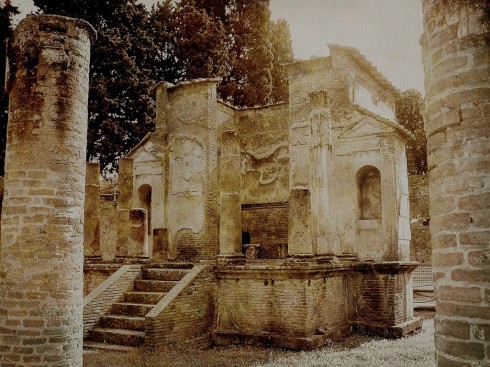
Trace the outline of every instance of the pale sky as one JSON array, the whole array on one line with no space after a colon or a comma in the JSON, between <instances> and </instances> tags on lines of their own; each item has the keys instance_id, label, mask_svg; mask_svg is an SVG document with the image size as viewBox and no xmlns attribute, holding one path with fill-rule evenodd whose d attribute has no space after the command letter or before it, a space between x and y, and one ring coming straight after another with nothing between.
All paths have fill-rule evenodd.
<instances>
[{"instance_id":1,"label":"pale sky","mask_svg":"<svg viewBox=\"0 0 490 367\"><path fill-rule=\"evenodd\" d=\"M420 0L271 0L272 19L284 18L288 21L292 37L295 57L299 59L308 59L313 56L328 56L328 44L334 43L358 48L363 55L386 77L397 87L402 90L413 88L423 92L423 68L421 62L419 39L422 32L422 13ZM12 0L12 5L19 5L25 14L34 9L32 0ZM157 0L139 0L147 5L154 4Z\"/></svg>"}]
</instances>

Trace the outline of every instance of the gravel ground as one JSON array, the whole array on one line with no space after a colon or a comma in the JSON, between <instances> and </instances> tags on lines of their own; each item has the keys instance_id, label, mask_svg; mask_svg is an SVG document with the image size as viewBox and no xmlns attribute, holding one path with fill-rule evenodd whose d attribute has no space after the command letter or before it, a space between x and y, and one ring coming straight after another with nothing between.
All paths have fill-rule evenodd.
<instances>
[{"instance_id":1,"label":"gravel ground","mask_svg":"<svg viewBox=\"0 0 490 367\"><path fill-rule=\"evenodd\" d=\"M123 353L111 352L92 352L88 351L84 353L84 367L91 367L294 367L435 367L434 348L433 336L434 332L433 312L425 311L415 314L424 318L423 328L420 333L396 340L388 340L377 337L360 335L355 333L328 346L313 351L303 352L290 351L279 349L258 348L242 346L226 347L219 347L201 350L188 349L184 350L171 349L154 353L148 352Z\"/></svg>"},{"instance_id":2,"label":"gravel ground","mask_svg":"<svg viewBox=\"0 0 490 367\"><path fill-rule=\"evenodd\" d=\"M345 348L342 350L338 350L338 346L328 346L314 351L302 352L292 356L283 357L279 357L265 364L255 364L254 367L296 367L300 366L317 367L430 367L435 367L434 348L434 323L432 319L428 319L423 321L423 329L420 333L396 340L376 339L365 342L354 348Z\"/></svg>"}]
</instances>

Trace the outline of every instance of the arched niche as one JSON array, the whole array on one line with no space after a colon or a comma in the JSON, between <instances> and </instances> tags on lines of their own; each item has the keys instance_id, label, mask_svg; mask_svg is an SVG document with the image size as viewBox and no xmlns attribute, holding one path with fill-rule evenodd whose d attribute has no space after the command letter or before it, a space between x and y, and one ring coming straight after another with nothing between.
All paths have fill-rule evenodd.
<instances>
[{"instance_id":1,"label":"arched niche","mask_svg":"<svg viewBox=\"0 0 490 367\"><path fill-rule=\"evenodd\" d=\"M356 177L358 197L358 219L363 220L381 219L382 212L381 197L381 175L379 170L373 166L369 165L363 167L357 172Z\"/></svg>"}]
</instances>

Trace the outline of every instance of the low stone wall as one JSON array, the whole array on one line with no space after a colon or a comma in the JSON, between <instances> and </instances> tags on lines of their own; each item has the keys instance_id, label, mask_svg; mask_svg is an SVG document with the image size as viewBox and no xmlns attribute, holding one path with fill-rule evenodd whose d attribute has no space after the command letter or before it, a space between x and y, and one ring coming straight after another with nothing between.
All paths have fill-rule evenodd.
<instances>
[{"instance_id":1,"label":"low stone wall","mask_svg":"<svg viewBox=\"0 0 490 367\"><path fill-rule=\"evenodd\" d=\"M338 339L351 333L354 327L363 332L391 337L400 337L421 328L421 320L413 317L413 307L410 275L417 264L395 262L374 264L366 263L335 263L321 264L313 262L295 262L289 260L260 260L249 262L244 266L225 266L217 268L217 274L219 281L216 340L217 344L248 344L281 347L293 349L310 349L322 346L332 339Z\"/></svg>"},{"instance_id":2,"label":"low stone wall","mask_svg":"<svg viewBox=\"0 0 490 367\"><path fill-rule=\"evenodd\" d=\"M109 311L113 303L121 299L124 293L133 289L134 280L141 274L141 265L124 265L84 298L83 307L83 336L86 337L89 331L97 322L100 317Z\"/></svg>"},{"instance_id":3,"label":"low stone wall","mask_svg":"<svg viewBox=\"0 0 490 367\"><path fill-rule=\"evenodd\" d=\"M215 323L215 312L217 283L212 266L200 264L193 267L185 277L145 316L145 326L146 330L145 345L151 347L209 347L212 343L212 334Z\"/></svg>"},{"instance_id":4,"label":"low stone wall","mask_svg":"<svg viewBox=\"0 0 490 367\"><path fill-rule=\"evenodd\" d=\"M121 264L98 264L84 264L84 297L86 296L118 270L121 266Z\"/></svg>"},{"instance_id":5,"label":"low stone wall","mask_svg":"<svg viewBox=\"0 0 490 367\"><path fill-rule=\"evenodd\" d=\"M240 343L300 349L311 349L325 344L328 339L336 339L351 333L351 325L348 317L352 312L346 285L346 277L349 271L349 267L341 264L337 265L312 267L306 264L287 265L287 261L274 263L271 260L269 265L264 263L252 265L250 263L245 267L224 267L217 270L220 287L219 292L217 338L217 344ZM329 306L325 307L328 299Z\"/></svg>"},{"instance_id":6,"label":"low stone wall","mask_svg":"<svg viewBox=\"0 0 490 367\"><path fill-rule=\"evenodd\" d=\"M356 326L362 332L389 337L401 337L421 327L421 319L414 319L413 306L413 290L412 273L418 264L414 262L385 262L387 263L360 264L357 268L357 273L353 280L353 287L351 291L355 298L356 320Z\"/></svg>"}]
</instances>

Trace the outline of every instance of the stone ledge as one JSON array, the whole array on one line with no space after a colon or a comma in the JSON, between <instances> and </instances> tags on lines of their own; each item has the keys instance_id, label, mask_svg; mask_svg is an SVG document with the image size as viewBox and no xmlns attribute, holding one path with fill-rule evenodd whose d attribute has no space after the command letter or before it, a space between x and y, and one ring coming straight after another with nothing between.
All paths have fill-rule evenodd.
<instances>
[{"instance_id":1,"label":"stone ledge","mask_svg":"<svg viewBox=\"0 0 490 367\"><path fill-rule=\"evenodd\" d=\"M248 334L244 334L236 332L217 332L215 335L215 344L222 346L239 345L246 345L258 347L276 347L294 350L311 350L321 347L334 340L338 340L352 334L352 327L349 323L348 325L338 326L325 331L325 333L320 335L314 335L307 337L298 337L281 335L269 333L265 333L260 335Z\"/></svg>"},{"instance_id":2,"label":"stone ledge","mask_svg":"<svg viewBox=\"0 0 490 367\"><path fill-rule=\"evenodd\" d=\"M379 336L387 338L400 338L421 330L422 326L423 319L419 317L416 317L412 319L394 326L380 325L370 325L363 323L359 323L355 325L355 329L357 333L363 334Z\"/></svg>"},{"instance_id":3,"label":"stone ledge","mask_svg":"<svg viewBox=\"0 0 490 367\"><path fill-rule=\"evenodd\" d=\"M216 267L216 274L218 278L256 278L265 277L269 278L274 277L278 279L309 279L312 277L328 277L341 275L349 273L374 274L394 274L410 273L418 266L418 262L406 261L376 262L336 262L320 263L314 259L310 261L297 261L293 258L285 259L260 259L247 261L245 265L237 265L229 264L225 265L219 264Z\"/></svg>"},{"instance_id":4,"label":"stone ledge","mask_svg":"<svg viewBox=\"0 0 490 367\"><path fill-rule=\"evenodd\" d=\"M98 263L94 263L84 263L84 273L87 271L96 271L100 272L109 273L111 274L117 271L123 265L120 263L106 263L102 262Z\"/></svg>"}]
</instances>

